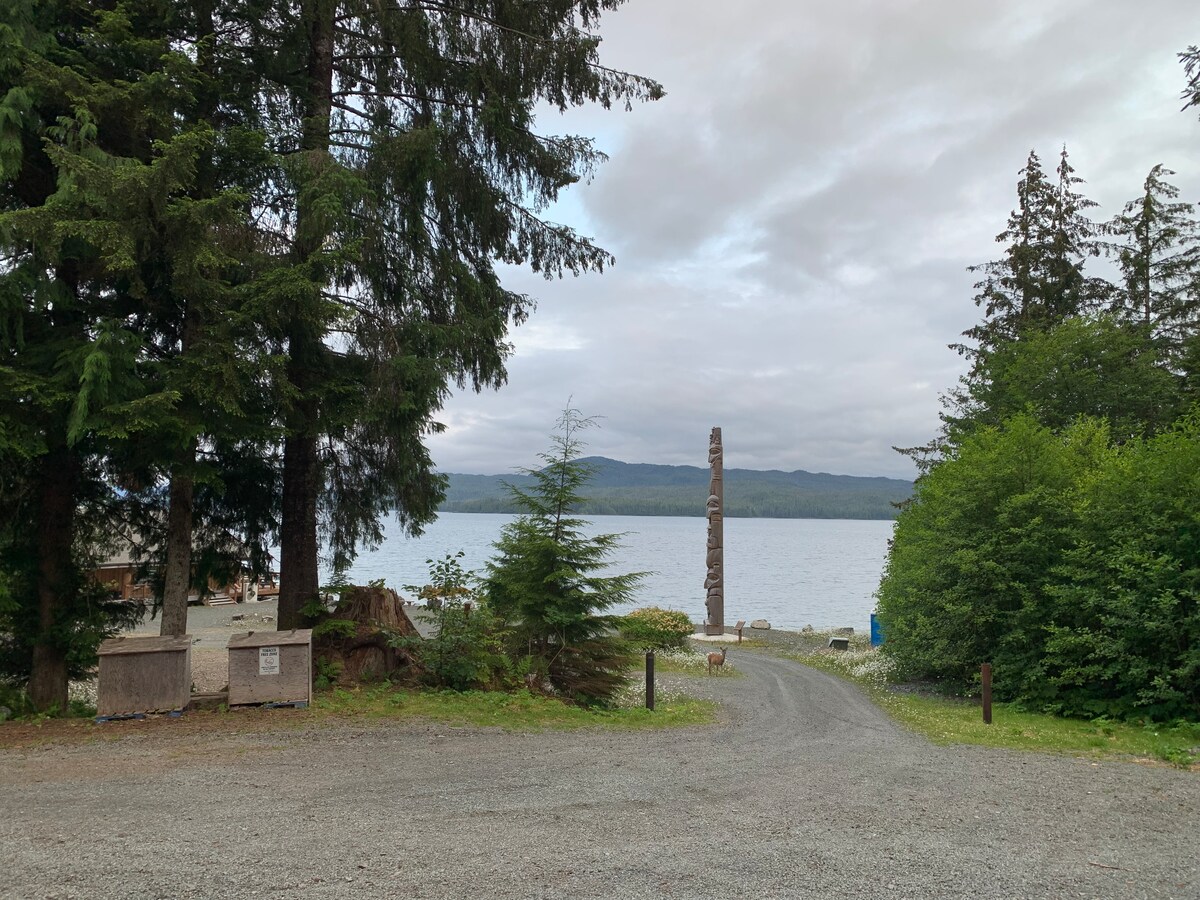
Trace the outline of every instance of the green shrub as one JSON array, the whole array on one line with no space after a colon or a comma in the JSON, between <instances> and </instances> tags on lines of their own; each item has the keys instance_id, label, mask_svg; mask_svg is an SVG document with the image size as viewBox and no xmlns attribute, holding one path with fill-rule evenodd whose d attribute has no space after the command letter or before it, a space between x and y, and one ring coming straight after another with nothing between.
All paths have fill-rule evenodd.
<instances>
[{"instance_id":1,"label":"green shrub","mask_svg":"<svg viewBox=\"0 0 1200 900\"><path fill-rule=\"evenodd\" d=\"M475 590L476 579L473 573L462 569L459 560L465 555L461 551L438 560L428 559L429 583L419 588L407 586L437 611L438 632L432 639L398 638L392 644L404 649L414 656L423 670L422 678L428 685L460 691L500 689L513 679L514 666L504 652L505 628L486 602Z\"/></svg>"},{"instance_id":2,"label":"green shrub","mask_svg":"<svg viewBox=\"0 0 1200 900\"><path fill-rule=\"evenodd\" d=\"M635 610L620 620L619 627L622 637L638 648L644 650L663 650L678 649L685 646L689 637L694 631L694 627L689 617L685 612L654 607L647 607Z\"/></svg>"},{"instance_id":3,"label":"green shrub","mask_svg":"<svg viewBox=\"0 0 1200 900\"><path fill-rule=\"evenodd\" d=\"M981 428L920 479L913 502L900 513L879 592L879 617L888 635L882 651L894 660L899 678L932 678L974 694L981 662L992 663L995 698L1031 709L1073 717L1195 721L1200 715L1200 528L1200 418L1186 417L1174 428L1148 438L1113 443L1105 424L1083 419L1057 434L1023 414L1007 420L999 428Z\"/></svg>"},{"instance_id":4,"label":"green shrub","mask_svg":"<svg viewBox=\"0 0 1200 900\"><path fill-rule=\"evenodd\" d=\"M315 671L314 688L320 691L327 690L333 686L342 673L342 664L338 661L332 660L320 655L315 661Z\"/></svg>"},{"instance_id":5,"label":"green shrub","mask_svg":"<svg viewBox=\"0 0 1200 900\"><path fill-rule=\"evenodd\" d=\"M459 604L475 601L474 590L475 577L473 573L463 570L459 561L465 554L461 550L454 554L448 554L440 560L426 559L429 573L429 583L422 586L412 585L405 585L406 589L415 593L418 600L423 601L429 609L439 609L445 604Z\"/></svg>"}]
</instances>

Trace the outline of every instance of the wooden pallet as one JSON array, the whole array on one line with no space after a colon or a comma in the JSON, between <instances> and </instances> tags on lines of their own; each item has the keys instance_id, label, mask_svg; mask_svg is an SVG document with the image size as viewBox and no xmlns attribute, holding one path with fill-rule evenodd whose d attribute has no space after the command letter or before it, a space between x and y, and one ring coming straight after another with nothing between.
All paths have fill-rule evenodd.
<instances>
[{"instance_id":1,"label":"wooden pallet","mask_svg":"<svg viewBox=\"0 0 1200 900\"><path fill-rule=\"evenodd\" d=\"M97 724L105 723L115 721L138 720L143 720L147 718L148 713L129 713L127 714L116 714L96 716L94 720ZM171 710L160 714L170 718L178 718L182 716L183 710Z\"/></svg>"}]
</instances>

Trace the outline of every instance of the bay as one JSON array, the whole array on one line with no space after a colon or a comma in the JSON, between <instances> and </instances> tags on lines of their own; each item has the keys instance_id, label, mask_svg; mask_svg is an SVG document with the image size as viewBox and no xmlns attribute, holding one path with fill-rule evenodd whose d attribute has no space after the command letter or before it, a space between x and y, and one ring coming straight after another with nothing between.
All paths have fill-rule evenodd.
<instances>
[{"instance_id":1,"label":"bay","mask_svg":"<svg viewBox=\"0 0 1200 900\"><path fill-rule=\"evenodd\" d=\"M725 622L766 618L773 627L795 629L811 624L816 628L851 626L860 631L867 629L894 522L875 520L729 518L724 520L725 554ZM590 520L588 533L625 533L610 567L612 572L649 571L632 606L612 610L621 614L639 606L653 605L686 611L697 623L705 618L704 597L706 520L701 517L596 516ZM501 514L442 513L419 539L406 538L393 522L381 547L361 552L348 574L354 584L380 579L407 597L428 580L427 560L463 551L462 567L482 575L502 526L515 517Z\"/></svg>"}]
</instances>

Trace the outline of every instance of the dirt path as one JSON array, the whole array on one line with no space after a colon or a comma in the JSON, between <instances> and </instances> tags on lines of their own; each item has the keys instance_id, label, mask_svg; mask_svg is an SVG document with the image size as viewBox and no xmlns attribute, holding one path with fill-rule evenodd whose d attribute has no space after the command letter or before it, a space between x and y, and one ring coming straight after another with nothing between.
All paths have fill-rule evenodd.
<instances>
[{"instance_id":1,"label":"dirt path","mask_svg":"<svg viewBox=\"0 0 1200 900\"><path fill-rule=\"evenodd\" d=\"M789 661L732 649L745 678L691 679L692 687L728 703L728 721L716 726L654 734L599 731L526 735L428 725L281 729L239 734L139 733L102 743L0 752L0 856L5 862L0 891L4 897L604 897L1178 897L1200 897L1196 828L1200 818L1200 777L1170 769L957 747L941 749L898 729L851 686Z\"/></svg>"}]
</instances>

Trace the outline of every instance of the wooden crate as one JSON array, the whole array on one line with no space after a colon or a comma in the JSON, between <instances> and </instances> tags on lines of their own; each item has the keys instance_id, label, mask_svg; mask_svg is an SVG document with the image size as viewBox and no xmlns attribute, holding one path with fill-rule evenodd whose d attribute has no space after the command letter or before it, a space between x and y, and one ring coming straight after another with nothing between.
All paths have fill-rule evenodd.
<instances>
[{"instance_id":1,"label":"wooden crate","mask_svg":"<svg viewBox=\"0 0 1200 900\"><path fill-rule=\"evenodd\" d=\"M229 705L273 703L311 702L312 686L312 668L311 653L312 633L310 629L296 629L288 631L264 631L233 635L228 643Z\"/></svg>"},{"instance_id":2,"label":"wooden crate","mask_svg":"<svg viewBox=\"0 0 1200 900\"><path fill-rule=\"evenodd\" d=\"M97 695L97 715L108 716L180 710L187 706L190 698L191 678L191 635L177 636L126 636L103 641L99 649L99 675Z\"/></svg>"}]
</instances>

